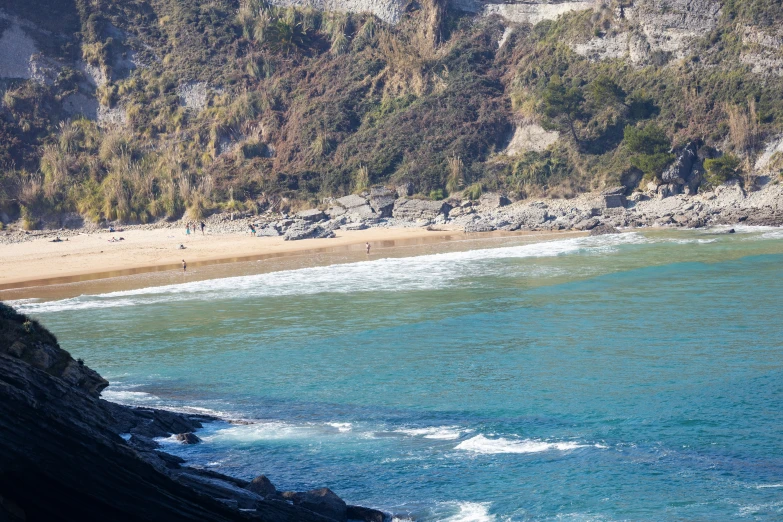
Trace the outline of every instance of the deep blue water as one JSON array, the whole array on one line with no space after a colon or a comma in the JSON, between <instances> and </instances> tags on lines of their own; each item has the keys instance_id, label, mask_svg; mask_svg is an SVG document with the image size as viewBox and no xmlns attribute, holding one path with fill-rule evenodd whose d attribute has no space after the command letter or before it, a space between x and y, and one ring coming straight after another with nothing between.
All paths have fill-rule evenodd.
<instances>
[{"instance_id":1,"label":"deep blue water","mask_svg":"<svg viewBox=\"0 0 783 522\"><path fill-rule=\"evenodd\" d=\"M166 447L197 465L248 478L264 473L282 490L328 486L348 501L426 520L781 520L783 512L783 231L746 228L734 236L694 231L568 239L538 244L510 242L500 247L197 282L50 302L21 303L58 335L62 345L113 381L104 395L111 400L211 412L252 424L213 423L199 433L205 443L187 448L165 440Z\"/></svg>"}]
</instances>

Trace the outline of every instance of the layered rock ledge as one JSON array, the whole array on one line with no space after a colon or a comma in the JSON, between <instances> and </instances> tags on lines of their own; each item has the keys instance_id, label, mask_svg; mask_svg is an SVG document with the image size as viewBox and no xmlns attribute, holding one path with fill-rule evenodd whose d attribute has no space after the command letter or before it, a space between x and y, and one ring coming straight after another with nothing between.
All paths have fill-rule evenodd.
<instances>
[{"instance_id":1,"label":"layered rock ledge","mask_svg":"<svg viewBox=\"0 0 783 522\"><path fill-rule=\"evenodd\" d=\"M183 459L160 451L153 438L178 434L187 442L199 442L193 434L204 422L218 419L143 408L132 408L102 400L99 393L109 384L101 376L60 348L55 337L39 324L0 302L0 522L73 520L88 521L130 520L167 521L219 521L320 522L356 520L380 522L389 517L380 511L348 505L327 487L306 492L279 492L265 476L259 476L251 482L200 469L188 467ZM120 434L132 434L127 441Z\"/></svg>"}]
</instances>

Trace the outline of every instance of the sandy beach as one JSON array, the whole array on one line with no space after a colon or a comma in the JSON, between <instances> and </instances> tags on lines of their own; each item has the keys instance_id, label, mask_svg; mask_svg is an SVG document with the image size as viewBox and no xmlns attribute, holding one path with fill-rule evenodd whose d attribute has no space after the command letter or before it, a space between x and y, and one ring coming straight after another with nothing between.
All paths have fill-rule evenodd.
<instances>
[{"instance_id":1,"label":"sandy beach","mask_svg":"<svg viewBox=\"0 0 783 522\"><path fill-rule=\"evenodd\" d=\"M191 269L206 264L226 263L283 256L296 253L327 251L334 248L354 247L358 250L363 250L367 241L377 250L391 246L397 241L424 239L443 240L466 236L462 231L430 231L424 228L373 228L357 231L339 231L336 238L295 241L284 241L282 237L260 238L245 234L186 234L182 231L171 229L143 230L130 230L112 233L107 232L72 236L61 242L54 242L48 237L26 242L0 246L0 290L23 287L63 283L166 270L180 270L183 258ZM112 242L112 237L125 239Z\"/></svg>"}]
</instances>

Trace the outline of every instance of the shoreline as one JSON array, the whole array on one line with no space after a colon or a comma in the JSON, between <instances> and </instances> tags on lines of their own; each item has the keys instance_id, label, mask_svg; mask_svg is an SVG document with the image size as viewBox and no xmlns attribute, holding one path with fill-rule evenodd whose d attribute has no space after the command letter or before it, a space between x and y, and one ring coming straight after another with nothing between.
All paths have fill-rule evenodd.
<instances>
[{"instance_id":1,"label":"shoreline","mask_svg":"<svg viewBox=\"0 0 783 522\"><path fill-rule=\"evenodd\" d=\"M239 216L216 214L207 219L207 234L185 234L185 221L130 226L110 232L90 226L75 230L47 231L24 235L19 232L6 232L0 242L0 299L9 299L3 294L18 294L25 289L48 287L145 274L181 271L183 259L190 269L259 261L299 259L280 268L320 265L318 257L343 253L344 257L333 262L364 259L364 242L371 243L371 257L379 251L403 246L497 237L544 237L548 235L610 233L641 228L696 228L732 224L783 225L783 184L770 183L759 191L747 193L737 184L722 186L710 193L657 197L653 194L637 194L628 198L615 191L585 194L569 200L508 201L502 194L485 194L479 202L465 201L437 202L382 196L387 207L393 202L395 210L391 219L371 212L369 204L378 205L378 201L355 195L339 199L327 211L307 210L290 217L277 218L268 213L261 216ZM258 235L247 234L248 224L260 221ZM51 241L59 234L65 239L58 242Z\"/></svg>"},{"instance_id":2,"label":"shoreline","mask_svg":"<svg viewBox=\"0 0 783 522\"><path fill-rule=\"evenodd\" d=\"M6 268L0 276L0 299L23 299L37 296L32 294L47 293L58 285L89 284L101 285L123 277L160 273L161 278L170 278L182 271L180 259L185 257L189 269L186 275L198 280L211 275L217 278L235 276L234 269L244 263L267 261L272 271L330 264L326 258L340 256L335 262L349 262L365 258L364 247L366 241L371 244L370 258L376 259L397 253L403 248L426 247L460 242L510 238L541 238L586 235L575 231L502 231L467 233L461 230L437 230L397 227L393 228L373 228L357 231L342 231L334 238L287 242L279 238L261 238L238 234L217 234L181 239L187 247L184 251L172 247L180 238L170 238L171 229L147 230L131 230L116 234L127 238L124 242L103 245L110 233L80 234L60 243L51 243L47 238L2 246L0 261ZM27 292L35 288L40 292ZM233 253L226 255L228 248Z\"/></svg>"}]
</instances>

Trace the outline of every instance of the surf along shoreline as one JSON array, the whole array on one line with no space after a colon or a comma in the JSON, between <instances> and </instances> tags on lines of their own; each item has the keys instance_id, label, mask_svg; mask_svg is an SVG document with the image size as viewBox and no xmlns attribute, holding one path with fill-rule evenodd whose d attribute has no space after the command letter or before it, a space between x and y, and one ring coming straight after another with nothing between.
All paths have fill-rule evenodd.
<instances>
[{"instance_id":1,"label":"surf along shoreline","mask_svg":"<svg viewBox=\"0 0 783 522\"><path fill-rule=\"evenodd\" d=\"M65 241L53 243L49 237L2 246L0 261L4 268L0 276L0 300L13 300L30 298L60 298L80 295L88 287L96 287L102 290L133 289L150 285L149 279L133 280L132 276L152 275L162 284L177 282L184 276L190 281L245 275L242 270L259 273L326 265L404 255L416 247L437 249L447 243L528 237L537 242L555 238L584 236L586 232L570 231L535 232L531 231L467 233L461 230L438 230L399 227L395 228L374 228L357 231L342 231L334 238L287 242L280 238L261 238L240 234L190 235L169 229L147 230L131 230L115 233L104 232L71 236ZM264 262L263 266L240 267L250 262ZM188 273L182 274L182 258L187 261ZM121 242L107 243L111 237L125 237ZM365 243L371 244L371 254L366 256ZM187 247L183 250L178 249L179 244Z\"/></svg>"},{"instance_id":2,"label":"surf along shoreline","mask_svg":"<svg viewBox=\"0 0 783 522\"><path fill-rule=\"evenodd\" d=\"M721 186L710 192L693 196L678 195L662 199L639 193L627 199L619 193L584 194L569 200L522 201L510 203L495 193L496 204L454 208L439 221L395 218L382 226L358 222L360 230L326 226L344 221L343 216L325 222L323 226L307 221L313 212L322 222L327 214L315 209L298 214L299 218L265 225L266 230L285 224L289 227L284 235L276 227L271 237L257 237L246 232L250 218L230 220L224 215L216 215L207 220L207 233L185 233L185 222L126 227L122 232L92 229L49 231L33 237L7 232L0 242L0 299L21 299L44 293L41 289L58 285L112 279L154 272L175 273L182 270L183 260L187 262L189 281L193 270L231 263L278 260L276 268L265 272L366 259L364 243L371 243L371 257L393 255L394 248L419 244L457 241L479 238L529 236L539 238L568 234L603 233L652 227L695 228L741 223L748 225L783 225L783 184L770 183L759 191L747 193L737 185ZM202 270L197 279L225 277L236 274ZM303 241L285 239L303 239L290 231L301 232L297 226L316 232ZM411 204L411 200L400 198L395 203ZM334 259L336 253L344 254L343 259ZM329 263L320 257L333 257ZM419 206L433 203L418 201ZM65 239L56 241L61 233Z\"/></svg>"}]
</instances>

